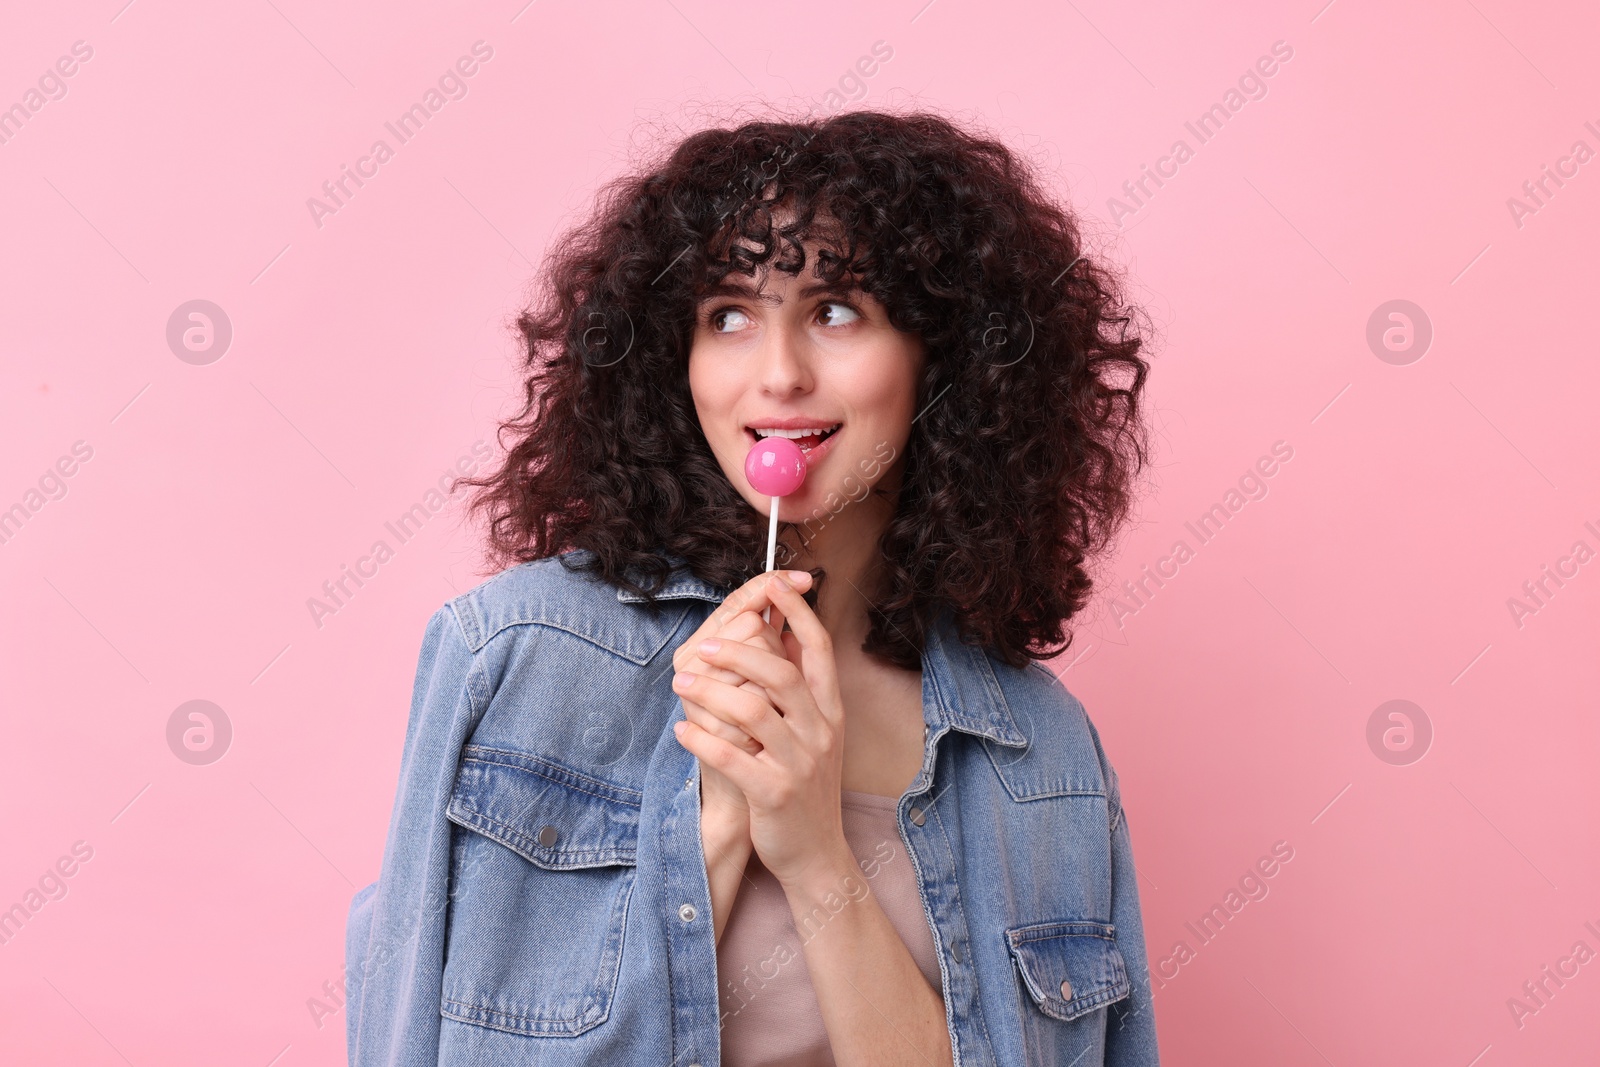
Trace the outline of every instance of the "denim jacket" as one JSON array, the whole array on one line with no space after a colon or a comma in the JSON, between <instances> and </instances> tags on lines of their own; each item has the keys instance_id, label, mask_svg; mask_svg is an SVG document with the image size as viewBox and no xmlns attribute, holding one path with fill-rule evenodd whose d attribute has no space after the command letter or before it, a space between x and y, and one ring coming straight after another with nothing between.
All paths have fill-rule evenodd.
<instances>
[{"instance_id":1,"label":"denim jacket","mask_svg":"<svg viewBox=\"0 0 1600 1067\"><path fill-rule=\"evenodd\" d=\"M514 566L444 605L428 621L418 665L394 806L378 880L355 894L348 917L346 979L350 1065L718 1067L721 1008L709 885L700 834L699 763L670 730L684 714L671 685L672 655L728 593L677 567L654 614L638 597L547 559ZM896 819L936 949L955 1064L1145 1067L1159 1061L1135 869L1116 776L1081 705L1042 664L1014 669L956 638L948 611L929 635L923 656L924 751L921 769L897 804Z\"/></svg>"}]
</instances>

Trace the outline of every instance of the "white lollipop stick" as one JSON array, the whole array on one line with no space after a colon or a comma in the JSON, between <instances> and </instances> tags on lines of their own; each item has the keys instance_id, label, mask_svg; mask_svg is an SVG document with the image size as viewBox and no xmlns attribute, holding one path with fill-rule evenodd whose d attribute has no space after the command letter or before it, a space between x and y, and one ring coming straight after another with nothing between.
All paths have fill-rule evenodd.
<instances>
[{"instance_id":1,"label":"white lollipop stick","mask_svg":"<svg viewBox=\"0 0 1600 1067\"><path fill-rule=\"evenodd\" d=\"M766 572L772 572L775 568L775 550L778 525L779 505L780 497L772 495L767 545ZM770 604L763 610L763 618L764 622L770 623Z\"/></svg>"}]
</instances>

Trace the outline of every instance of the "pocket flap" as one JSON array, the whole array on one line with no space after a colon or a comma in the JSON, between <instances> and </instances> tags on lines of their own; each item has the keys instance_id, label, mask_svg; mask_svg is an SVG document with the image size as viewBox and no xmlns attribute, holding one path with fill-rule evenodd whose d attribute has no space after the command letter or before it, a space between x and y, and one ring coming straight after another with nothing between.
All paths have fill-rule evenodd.
<instances>
[{"instance_id":1,"label":"pocket flap","mask_svg":"<svg viewBox=\"0 0 1600 1067\"><path fill-rule=\"evenodd\" d=\"M1047 922L1009 928L1005 932L1009 949L1029 991L1041 1010L1054 1018L1069 1020L1125 997L1132 991L1112 925L1093 922Z\"/></svg>"},{"instance_id":2,"label":"pocket flap","mask_svg":"<svg viewBox=\"0 0 1600 1067\"><path fill-rule=\"evenodd\" d=\"M463 757L446 814L451 821L497 841L539 866L553 870L636 864L638 832L643 795L637 791L607 783L530 754L468 744L463 750Z\"/></svg>"}]
</instances>

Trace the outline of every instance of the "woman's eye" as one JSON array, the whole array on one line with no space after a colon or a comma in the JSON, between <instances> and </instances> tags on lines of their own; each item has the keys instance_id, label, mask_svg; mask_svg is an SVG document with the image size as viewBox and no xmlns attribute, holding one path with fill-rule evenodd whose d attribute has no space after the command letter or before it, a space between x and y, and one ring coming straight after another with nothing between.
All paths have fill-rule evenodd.
<instances>
[{"instance_id":1,"label":"woman's eye","mask_svg":"<svg viewBox=\"0 0 1600 1067\"><path fill-rule=\"evenodd\" d=\"M825 325L839 326L848 324L860 318L860 314L848 304L837 302L828 302L821 305L821 313L827 315L830 320ZM837 313L829 314L827 309L838 309L843 312L843 319Z\"/></svg>"},{"instance_id":2,"label":"woman's eye","mask_svg":"<svg viewBox=\"0 0 1600 1067\"><path fill-rule=\"evenodd\" d=\"M736 308L726 307L712 312L708 317L709 326L713 332L727 332L722 327L728 323L729 317L733 319L733 329L742 328L743 313Z\"/></svg>"}]
</instances>

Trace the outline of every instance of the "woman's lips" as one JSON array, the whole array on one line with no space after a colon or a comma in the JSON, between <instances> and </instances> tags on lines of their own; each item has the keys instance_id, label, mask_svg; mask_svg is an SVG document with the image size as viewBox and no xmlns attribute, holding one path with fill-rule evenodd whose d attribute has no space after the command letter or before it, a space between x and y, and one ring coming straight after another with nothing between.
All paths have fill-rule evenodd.
<instances>
[{"instance_id":1,"label":"woman's lips","mask_svg":"<svg viewBox=\"0 0 1600 1067\"><path fill-rule=\"evenodd\" d=\"M800 442L806 461L808 472L813 470L830 449L842 431L842 427L825 438L821 439L817 444L807 447L805 443Z\"/></svg>"},{"instance_id":2,"label":"woman's lips","mask_svg":"<svg viewBox=\"0 0 1600 1067\"><path fill-rule=\"evenodd\" d=\"M796 443L805 455L808 471L813 468L828 452L842 431L842 425L824 438L812 437L796 439ZM750 429L744 429L744 434L752 447L762 438Z\"/></svg>"}]
</instances>

